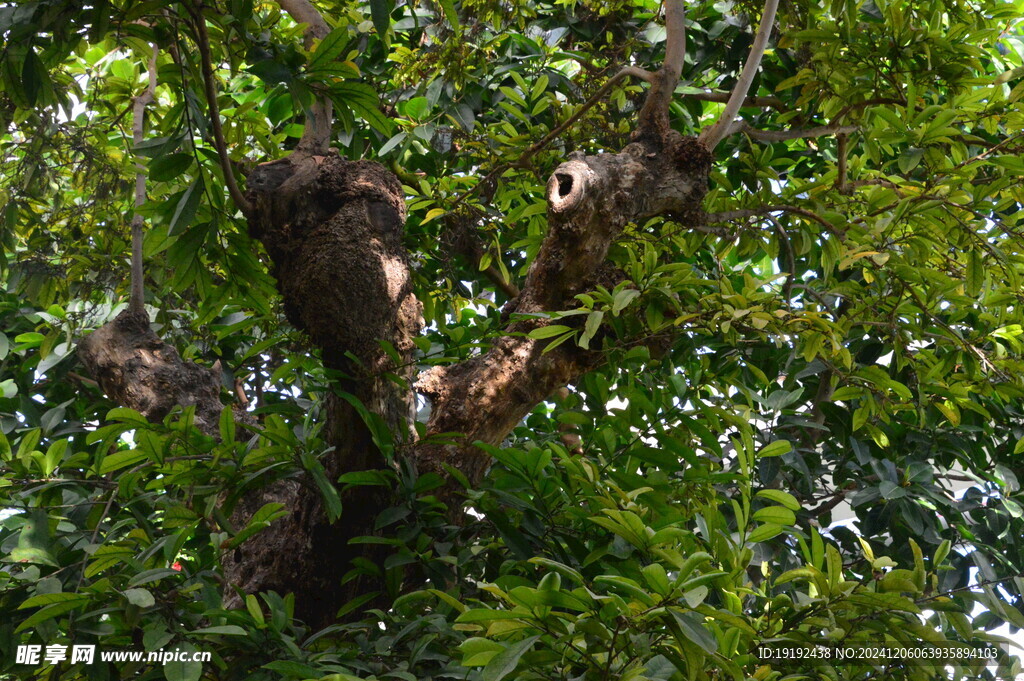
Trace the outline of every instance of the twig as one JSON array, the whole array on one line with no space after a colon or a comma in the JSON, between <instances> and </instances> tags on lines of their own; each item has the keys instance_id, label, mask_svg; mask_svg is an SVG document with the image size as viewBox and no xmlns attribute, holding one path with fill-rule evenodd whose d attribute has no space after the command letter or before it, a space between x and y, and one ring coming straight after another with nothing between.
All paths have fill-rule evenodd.
<instances>
[{"instance_id":1,"label":"twig","mask_svg":"<svg viewBox=\"0 0 1024 681\"><path fill-rule=\"evenodd\" d=\"M753 81L767 45L771 33L779 0L766 0L760 26L754 40L745 65L722 114L714 124L701 132L698 139L711 151L724 139L744 100Z\"/></svg>"},{"instance_id":2,"label":"twig","mask_svg":"<svg viewBox=\"0 0 1024 681\"><path fill-rule=\"evenodd\" d=\"M779 131L760 130L752 127L746 121L740 120L734 122L727 131L725 136L741 132L757 141L766 142L775 142L799 139L814 138L832 135L847 135L859 131L858 126L819 126L814 128Z\"/></svg>"},{"instance_id":3,"label":"twig","mask_svg":"<svg viewBox=\"0 0 1024 681\"><path fill-rule=\"evenodd\" d=\"M132 244L129 309L132 314L139 315L144 313L143 229L144 219L140 211L146 200L146 167L136 159L135 195L134 200L135 209L131 225L131 240ZM148 81L146 90L135 99L133 107L133 143L136 150L143 143L145 110L148 104L154 101L157 76L156 64L158 53L157 46L152 44L152 53L148 65Z\"/></svg>"},{"instance_id":4,"label":"twig","mask_svg":"<svg viewBox=\"0 0 1024 681\"><path fill-rule=\"evenodd\" d=\"M848 186L847 179L848 175L847 160L848 153L847 146L848 135L844 133L840 133L837 138L837 177L835 185L836 190L841 194L847 195L852 193L852 187Z\"/></svg>"},{"instance_id":5,"label":"twig","mask_svg":"<svg viewBox=\"0 0 1024 681\"><path fill-rule=\"evenodd\" d=\"M743 101L741 107L750 107L763 108L770 107L780 111L785 111L785 105L779 98L772 96L746 96ZM682 96L701 101L720 103L727 103L731 93L727 92L699 92L695 93L686 93Z\"/></svg>"},{"instance_id":6,"label":"twig","mask_svg":"<svg viewBox=\"0 0 1024 681\"><path fill-rule=\"evenodd\" d=\"M193 19L197 40L197 44L201 57L206 99L208 103L214 140L229 193L238 208L247 216L252 212L252 205L240 190L236 181L224 138L221 122L213 71L209 41L204 17L195 9L186 3L187 8Z\"/></svg>"},{"instance_id":7,"label":"twig","mask_svg":"<svg viewBox=\"0 0 1024 681\"><path fill-rule=\"evenodd\" d=\"M761 216L780 211L793 213L807 218L819 223L829 232L838 238L845 241L845 235L821 216L807 209L791 205L776 205L774 206L764 206L752 209L741 209L710 214L706 216L708 223L725 222L747 217Z\"/></svg>"},{"instance_id":8,"label":"twig","mask_svg":"<svg viewBox=\"0 0 1024 681\"><path fill-rule=\"evenodd\" d=\"M560 125L550 131L547 135L523 152L518 161L512 165L507 165L501 168L501 173L514 165L522 167L526 165L533 156L557 138L577 121L590 109L603 99L604 95L619 81L628 76L634 76L651 83L655 79L655 74L635 66L628 66L623 68L613 76L594 93L576 112ZM498 169L488 174L488 178L495 173Z\"/></svg>"}]
</instances>

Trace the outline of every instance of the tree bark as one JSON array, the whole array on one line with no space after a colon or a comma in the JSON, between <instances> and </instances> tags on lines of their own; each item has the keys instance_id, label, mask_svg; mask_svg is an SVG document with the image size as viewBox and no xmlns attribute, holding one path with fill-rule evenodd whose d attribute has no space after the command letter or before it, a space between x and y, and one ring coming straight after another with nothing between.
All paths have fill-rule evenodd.
<instances>
[{"instance_id":1,"label":"tree bark","mask_svg":"<svg viewBox=\"0 0 1024 681\"><path fill-rule=\"evenodd\" d=\"M326 397L324 469L332 483L347 472L396 467L395 451L411 457L421 473L436 472L449 481L439 494L457 520L461 518L461 501L447 468L459 469L474 486L481 482L490 460L475 443L498 445L534 406L602 362L601 354L566 342L546 353L551 340L529 338L529 332L552 321L538 313L576 308L574 296L619 277L605 261L610 247L626 225L663 214L689 225L701 225L711 154L697 138L681 136L670 127L667 108L684 61L682 1L670 1L670 43L664 68L644 75L652 85L631 144L618 154L573 154L552 173L547 190L549 231L517 297L508 303L506 332L487 352L453 365L433 368L420 376L414 387L433 402L427 434L458 433L458 439L442 444L436 437L414 442L413 340L422 327L421 308L412 290L408 255L402 243L405 208L400 182L380 165L365 161L352 162L302 146L284 159L260 165L248 178L247 215L252 235L266 245L289 322L308 333L334 378L334 391ZM369 545L348 543L355 537L374 534L375 517L392 500L377 487L355 487L342 495L342 520L331 523L315 486L290 479L244 495L230 517L239 528L266 502L282 502L291 513L224 556L227 607L241 605L235 594L271 589L296 595L296 615L316 627L331 624L346 601L382 590L372 567L383 557ZM365 577L341 584L354 559L362 559ZM183 392L173 399L193 399Z\"/></svg>"},{"instance_id":2,"label":"tree bark","mask_svg":"<svg viewBox=\"0 0 1024 681\"><path fill-rule=\"evenodd\" d=\"M123 406L137 411L151 422L159 422L177 405L195 408L194 426L210 436L217 433L222 405L220 401L221 373L219 366L207 368L182 360L176 349L160 340L150 328L148 316L125 310L112 321L82 339L77 348L79 358L92 377L97 381L108 397Z\"/></svg>"},{"instance_id":3,"label":"tree bark","mask_svg":"<svg viewBox=\"0 0 1024 681\"><path fill-rule=\"evenodd\" d=\"M320 156L297 152L284 159L259 166L248 178L251 234L262 241L271 257L288 321L306 332L322 354L324 366L336 374L335 393L326 396L325 442L334 449L322 461L329 481L347 472L382 469L394 465L389 445L378 438L346 395L358 402L390 432L397 445L411 440L415 398L409 386L413 369L413 341L422 326L421 306L413 293L407 254L402 243L405 208L400 182L380 165L369 161L347 162L335 154ZM372 572L344 585L340 581L356 556L377 564L383 556L371 546L348 546L352 538L373 534L376 516L389 500L379 487L356 487L342 495L343 519L331 524L315 486L293 481L277 482L244 497L231 518L239 528L266 502L284 503L291 513L224 557L226 584L247 593L270 589L295 594L297 615L318 627L332 623L339 607L352 598L382 590ZM383 340L398 354L398 362L384 349ZM233 595L225 602L228 607L240 604Z\"/></svg>"}]
</instances>

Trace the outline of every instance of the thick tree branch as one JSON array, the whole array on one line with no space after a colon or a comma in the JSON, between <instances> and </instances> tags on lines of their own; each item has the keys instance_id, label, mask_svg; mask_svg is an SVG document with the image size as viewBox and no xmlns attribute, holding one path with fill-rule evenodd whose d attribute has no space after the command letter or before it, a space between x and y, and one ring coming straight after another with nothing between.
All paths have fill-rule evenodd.
<instances>
[{"instance_id":1,"label":"thick tree branch","mask_svg":"<svg viewBox=\"0 0 1024 681\"><path fill-rule=\"evenodd\" d=\"M713 150L727 134L745 99L759 67L771 33L779 0L766 0L760 26L754 40L745 65L722 114L714 124L700 133L699 139L709 150Z\"/></svg>"},{"instance_id":2,"label":"thick tree branch","mask_svg":"<svg viewBox=\"0 0 1024 681\"><path fill-rule=\"evenodd\" d=\"M131 269L129 309L133 314L140 315L144 313L143 268L143 235L144 219L139 210L146 200L146 168L140 161L136 161L136 171L134 204L135 210L131 225ZM135 99L133 110L133 144L136 149L142 144L144 137L144 119L146 106L154 101L157 76L156 64L158 53L155 43L148 65L148 82L146 90Z\"/></svg>"},{"instance_id":3,"label":"thick tree branch","mask_svg":"<svg viewBox=\"0 0 1024 681\"><path fill-rule=\"evenodd\" d=\"M664 138L669 128L669 106L682 72L685 58L685 8L683 0L665 0L666 54L662 68L657 71L649 81L651 86L643 107L639 113L637 129L634 133L634 139L638 141L658 141Z\"/></svg>"},{"instance_id":4,"label":"thick tree branch","mask_svg":"<svg viewBox=\"0 0 1024 681\"><path fill-rule=\"evenodd\" d=\"M213 69L208 35L204 19L201 13L190 6L186 5L192 17L202 64L202 71L206 97L210 111L211 125L216 148L229 194L237 207L247 216L251 213L253 207L240 190L234 175L234 171L227 150L222 127Z\"/></svg>"}]
</instances>

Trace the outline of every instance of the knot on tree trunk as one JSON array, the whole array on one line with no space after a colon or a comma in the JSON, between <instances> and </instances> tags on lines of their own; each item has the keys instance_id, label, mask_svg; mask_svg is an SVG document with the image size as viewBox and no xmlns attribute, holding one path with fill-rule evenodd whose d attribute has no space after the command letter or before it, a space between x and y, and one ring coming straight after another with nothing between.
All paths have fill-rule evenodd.
<instances>
[{"instance_id":1,"label":"knot on tree trunk","mask_svg":"<svg viewBox=\"0 0 1024 681\"><path fill-rule=\"evenodd\" d=\"M326 365L352 375L373 375L396 369L380 344L387 340L407 363L414 348L412 341L422 327L421 306L413 294L407 255L402 239L406 211L401 185L395 176L376 163L368 161L347 162L336 155L310 156L296 155L257 167L248 179L248 198L253 203L250 231L264 243L271 257L289 321L307 333L322 351Z\"/></svg>"}]
</instances>

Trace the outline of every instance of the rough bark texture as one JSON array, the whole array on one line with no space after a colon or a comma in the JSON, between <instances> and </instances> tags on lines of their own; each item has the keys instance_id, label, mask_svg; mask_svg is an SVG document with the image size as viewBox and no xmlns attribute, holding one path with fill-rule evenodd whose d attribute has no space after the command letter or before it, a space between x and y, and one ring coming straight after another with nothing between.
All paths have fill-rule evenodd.
<instances>
[{"instance_id":1,"label":"rough bark texture","mask_svg":"<svg viewBox=\"0 0 1024 681\"><path fill-rule=\"evenodd\" d=\"M410 441L415 392L411 389L414 343L422 324L420 304L413 294L407 254L402 243L405 208L400 182L376 162L348 162L335 155L317 155L304 148L281 160L261 165L248 177L247 214L252 234L266 245L288 317L320 349L326 367L336 372L335 393L327 396L324 438L333 449L323 462L329 480L351 471L378 469L393 465L374 442L361 414L343 396L352 396L386 424L396 441ZM650 76L652 87L631 144L618 154L572 155L554 171L547 188L549 231L517 297L509 302L505 312L527 314L576 308L575 295L609 282L608 249L627 224L662 214L691 225L700 223L711 156L705 144L670 129L667 106L679 74L683 50L674 47L664 69ZM351 538L372 534L376 515L391 501L376 487L357 487L342 496L342 520L329 523L318 491L309 481L289 480L245 494L232 513L232 523L242 528L254 512L268 502L282 502L291 513L224 556L227 607L241 605L233 590L249 593L270 589L296 595L296 614L314 626L329 625L338 609L352 598L380 590L372 578L340 584L355 558L380 561L371 545L348 545ZM460 433L451 445L429 439L407 448L421 473L436 472L447 478L446 465L461 470L474 485L482 480L490 461L474 442L496 445L540 402L600 363L602 354L565 343L545 354L549 341L529 338L528 332L548 322L547 318L510 318L506 332L487 352L453 365L433 368L420 376L415 387L433 402L427 433ZM120 339L127 331L119 327L89 337L102 357L93 373L112 397L130 406L153 403L153 414L164 413L176 402L201 404L204 424L212 408L185 387L202 384L198 368L182 364L173 351L155 353L182 385L163 392L137 366L153 352L155 337L138 342ZM453 483L438 494L460 519L460 500ZM674 2L673 31L682 31L681 4ZM384 340L397 352L397 361L382 349Z\"/></svg>"},{"instance_id":2,"label":"rough bark texture","mask_svg":"<svg viewBox=\"0 0 1024 681\"><path fill-rule=\"evenodd\" d=\"M530 313L576 308L575 295L593 289L605 272L604 262L612 242L629 222L639 222L656 215L670 215L685 223L697 223L703 215L701 203L706 191L711 155L695 138L682 137L670 129L648 130L619 154L573 155L553 172L547 188L549 231L529 271L520 296L510 305L509 312ZM487 353L453 366L435 368L421 375L415 387L431 399L432 407L427 433L457 432L466 434L458 444L422 444L416 452L419 469L444 474L444 464L460 469L474 485L480 482L489 462L488 457L471 443L479 440L496 446L538 403L600 362L600 355L565 343L549 353L542 352L549 341L508 335L498 340ZM506 328L510 332L528 333L538 321L518 321Z\"/></svg>"},{"instance_id":3,"label":"rough bark texture","mask_svg":"<svg viewBox=\"0 0 1024 681\"><path fill-rule=\"evenodd\" d=\"M182 360L176 349L160 340L150 328L148 316L126 310L112 321L82 339L78 345L78 356L89 373L100 385L108 397L122 405L140 412L148 421L161 421L175 405L196 406L194 425L208 435L218 432L219 415L223 407L220 401L221 373L217 368L205 368Z\"/></svg>"},{"instance_id":4,"label":"rough bark texture","mask_svg":"<svg viewBox=\"0 0 1024 681\"><path fill-rule=\"evenodd\" d=\"M313 156L299 153L259 167L248 178L248 197L253 206L249 229L268 248L288 319L307 333L323 355L324 365L340 373L335 388L356 398L371 412L381 417L397 440L409 439L415 397L407 385L401 385L386 374L411 380L413 341L422 326L421 308L412 291L407 254L402 243L405 208L400 182L380 165L368 161L348 162L335 155ZM351 538L372 533L374 519L386 501L377 488L359 487L342 496L343 520L329 523L315 487L292 481L272 484L243 498L231 520L242 527L254 511L270 501L284 503L291 513L223 558L227 584L248 593L270 589L283 593L295 593L297 614L314 625L327 625L347 599L380 588L366 579L345 585L339 583L355 554L373 561L380 557L368 551L356 552L347 545ZM325 439L334 449L323 462L329 480L347 472L385 468L388 464L356 409L339 395L327 396ZM381 347L381 340L391 344L402 360L397 364Z\"/></svg>"}]
</instances>

